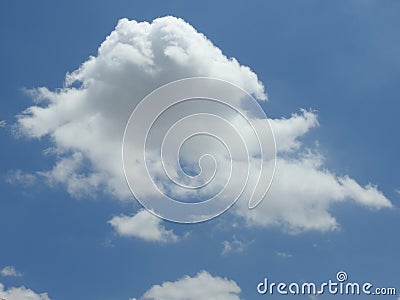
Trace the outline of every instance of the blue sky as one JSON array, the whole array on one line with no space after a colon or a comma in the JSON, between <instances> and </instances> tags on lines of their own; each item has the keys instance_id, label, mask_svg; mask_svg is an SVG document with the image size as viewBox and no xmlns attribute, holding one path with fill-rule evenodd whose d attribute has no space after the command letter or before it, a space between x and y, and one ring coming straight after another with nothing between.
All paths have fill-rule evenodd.
<instances>
[{"instance_id":1,"label":"blue sky","mask_svg":"<svg viewBox=\"0 0 400 300\"><path fill-rule=\"evenodd\" d=\"M369 281L379 286L395 286L399 291L400 247L398 238L400 189L399 162L400 144L398 138L397 114L400 110L398 99L398 81L400 70L398 29L400 25L400 4L395 1L349 1L341 3L313 1L255 1L237 4L225 1L214 2L154 1L72 1L55 3L51 1L1 1L0 8L1 64L0 117L6 124L0 130L1 141L0 267L13 266L22 276L0 276L0 282L5 288L25 286L37 293L47 293L51 299L120 299L139 298L154 285L169 281L176 281L187 275L193 277L203 269L212 275L234 280L241 289L240 299L268 298L257 295L256 286L265 276L276 281L324 281L335 277L338 271L345 270L354 281ZM63 87L66 73L74 71L91 55L96 56L98 47L113 30L120 18L149 22L166 14L182 18L205 36L228 57L235 57L241 65L249 66L264 86L270 100L261 104L270 118L289 118L302 108L317 111L319 125L300 137L302 149L311 148L325 157L323 168L340 177L347 174L362 186L372 183L393 204L392 208L367 207L351 201L331 204L329 211L340 225L340 230L306 230L293 234L281 226L245 226L246 221L230 214L198 225L184 225L162 222L163 226L180 238L178 242L147 241L137 237L123 237L107 221L120 214L130 215L138 212L139 206L135 201L119 201L106 193L73 197L62 183L50 185L41 177L28 177L36 172L52 169L58 157L43 154L44 149L55 145L47 135L35 140L30 136L15 137L13 130L17 115L35 103L23 90L44 86L51 90ZM235 241L230 252L223 254L224 242ZM24 180L18 180L16 170L21 170ZM317 299L332 299L336 297L322 296ZM283 296L268 297L277 300Z\"/></svg>"}]
</instances>

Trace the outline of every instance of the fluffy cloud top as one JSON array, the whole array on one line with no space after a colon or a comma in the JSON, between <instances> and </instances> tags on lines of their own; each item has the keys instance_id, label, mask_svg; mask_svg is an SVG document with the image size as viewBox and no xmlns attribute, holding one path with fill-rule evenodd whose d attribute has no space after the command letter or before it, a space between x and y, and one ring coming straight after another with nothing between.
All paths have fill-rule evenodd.
<instances>
[{"instance_id":1,"label":"fluffy cloud top","mask_svg":"<svg viewBox=\"0 0 400 300\"><path fill-rule=\"evenodd\" d=\"M216 300L240 300L239 295L241 291L240 287L233 281L225 278L218 277L214 277L204 270L194 277L186 276L175 282L165 282L160 285L155 285L148 290L140 299L146 300L156 300L160 299L177 300L207 300L211 299Z\"/></svg>"},{"instance_id":2,"label":"fluffy cloud top","mask_svg":"<svg viewBox=\"0 0 400 300\"><path fill-rule=\"evenodd\" d=\"M21 277L22 275L23 274L19 272L12 266L5 266L0 272L1 275L7 277L5 276L17 277Z\"/></svg>"},{"instance_id":3,"label":"fluffy cloud top","mask_svg":"<svg viewBox=\"0 0 400 300\"><path fill-rule=\"evenodd\" d=\"M145 210L140 210L136 215L130 216L122 215L113 217L109 222L120 236L135 237L143 239L147 241L168 242L176 242L179 240L178 236L174 234L172 230L166 230L164 226L161 225L161 219L153 215Z\"/></svg>"},{"instance_id":4,"label":"fluffy cloud top","mask_svg":"<svg viewBox=\"0 0 400 300\"><path fill-rule=\"evenodd\" d=\"M151 23L121 19L115 29L99 47L97 55L91 57L76 70L67 74L64 88L53 91L43 87L30 92L38 103L30 107L18 116L18 128L20 133L32 138L48 137L54 145L57 160L53 169L39 172L51 185L64 184L69 193L76 197L91 195L100 192L105 192L121 200L132 199L126 184L121 164L121 143L125 125L132 111L143 97L163 84L182 78L197 76L207 76L227 80L241 87L261 100L266 99L263 85L249 68L241 65L233 58L228 58L204 36L183 20L172 17L163 17L155 20ZM277 140L278 160L276 176L266 200L254 210L248 210L247 201L239 202L234 211L236 215L245 218L248 224L260 226L282 225L292 231L313 230L332 230L338 227L337 221L330 213L331 205L338 202L354 201L363 206L375 208L391 207L389 200L373 185L361 186L349 176L337 176L324 167L322 155L305 150L301 143L301 137L318 124L316 112L302 110L299 114L294 114L290 117L270 120ZM144 212L131 217L121 216L113 218L110 222L120 235L141 237L150 240L170 239L173 235L154 220L147 220ZM145 219L152 224L148 232L139 234L138 225ZM258 126L267 126L264 120Z\"/></svg>"},{"instance_id":5,"label":"fluffy cloud top","mask_svg":"<svg viewBox=\"0 0 400 300\"><path fill-rule=\"evenodd\" d=\"M172 17L155 19L152 23L131 21L122 18L115 29L100 46L96 57L91 57L77 70L66 76L66 87L56 91L50 91L45 88L39 88L31 92L35 99L45 103L29 107L18 118L18 126L21 133L33 138L49 136L54 143L60 158L52 170L40 173L53 184L64 183L71 195L80 196L103 190L120 199L128 199L131 195L125 183L120 156L122 136L129 115L140 100L151 91L168 82L186 77L207 76L229 80L261 98L265 99L264 89L254 73L247 67L242 66L234 59L229 59L203 35L199 33L191 26L182 20ZM91 172L86 173L82 170L89 163ZM81 88L71 87L74 82L81 82Z\"/></svg>"},{"instance_id":6,"label":"fluffy cloud top","mask_svg":"<svg viewBox=\"0 0 400 300\"><path fill-rule=\"evenodd\" d=\"M8 300L50 300L50 299L47 294L47 293L38 294L31 290L24 287L25 286L17 287L12 287L8 289L5 289L4 285L0 283L0 298L2 298Z\"/></svg>"}]
</instances>

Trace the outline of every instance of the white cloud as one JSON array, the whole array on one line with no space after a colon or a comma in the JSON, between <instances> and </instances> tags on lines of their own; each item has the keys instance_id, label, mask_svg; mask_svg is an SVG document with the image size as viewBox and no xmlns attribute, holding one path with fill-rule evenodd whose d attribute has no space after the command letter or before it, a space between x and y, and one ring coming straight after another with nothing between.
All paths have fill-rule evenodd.
<instances>
[{"instance_id":1,"label":"white cloud","mask_svg":"<svg viewBox=\"0 0 400 300\"><path fill-rule=\"evenodd\" d=\"M8 300L50 300L50 299L47 294L48 293L44 293L38 294L31 290L24 287L25 286L17 287L13 287L6 289L5 289L4 285L0 283L0 298L2 298Z\"/></svg>"},{"instance_id":2,"label":"white cloud","mask_svg":"<svg viewBox=\"0 0 400 300\"><path fill-rule=\"evenodd\" d=\"M109 222L120 236L131 237L136 237L147 241L168 242L177 242L180 238L174 234L172 230L168 230L163 226L161 224L161 219L153 215L145 210L140 210L136 215L130 216L122 215L113 217Z\"/></svg>"},{"instance_id":3,"label":"white cloud","mask_svg":"<svg viewBox=\"0 0 400 300\"><path fill-rule=\"evenodd\" d=\"M0 120L0 128L4 128L7 124L5 120Z\"/></svg>"},{"instance_id":4,"label":"white cloud","mask_svg":"<svg viewBox=\"0 0 400 300\"><path fill-rule=\"evenodd\" d=\"M248 210L246 201L239 201L236 206L235 213L245 219L248 225L259 226L279 226L292 233L297 233L308 230L328 231L338 229L339 225L336 219L330 212L331 206L338 202L352 201L366 207L377 209L393 207L391 203L372 183L362 187L353 179L348 176L338 176L324 167L324 157L320 154L307 149L302 149L302 144L299 138L305 134L312 128L318 126L317 116L315 112L302 110L300 114L292 114L291 118L272 119L271 124L276 136L277 144L277 164L275 176L270 189L265 199L256 209Z\"/></svg>"},{"instance_id":5,"label":"white cloud","mask_svg":"<svg viewBox=\"0 0 400 300\"><path fill-rule=\"evenodd\" d=\"M6 177L6 182L10 184L20 184L24 186L31 186L36 182L37 176L33 174L27 173L23 171L18 169L18 170L9 171Z\"/></svg>"},{"instance_id":6,"label":"white cloud","mask_svg":"<svg viewBox=\"0 0 400 300\"><path fill-rule=\"evenodd\" d=\"M292 254L284 252L276 252L276 255L282 258L292 258L293 256Z\"/></svg>"},{"instance_id":7,"label":"white cloud","mask_svg":"<svg viewBox=\"0 0 400 300\"><path fill-rule=\"evenodd\" d=\"M69 194L77 198L88 196L95 196L95 191L102 181L102 174L94 172L87 174L77 172L82 166L84 162L84 155L80 152L76 152L68 156L67 156L57 162L51 171L47 171L37 172L37 174L45 178L48 184L52 186L62 183L64 184Z\"/></svg>"},{"instance_id":8,"label":"white cloud","mask_svg":"<svg viewBox=\"0 0 400 300\"><path fill-rule=\"evenodd\" d=\"M339 225L329 211L333 204L350 200L367 207L378 209L392 206L388 199L372 185L362 187L355 181L347 176L339 177L323 167L323 160L320 155L313 153L307 153L306 155L291 159L278 158L277 165L277 171L271 188L266 198L256 209L248 210L247 204L242 201L236 206L236 213L246 219L249 225L264 226L278 225L284 227L287 231L295 233L307 230L315 230L324 231L337 229Z\"/></svg>"},{"instance_id":9,"label":"white cloud","mask_svg":"<svg viewBox=\"0 0 400 300\"><path fill-rule=\"evenodd\" d=\"M194 277L186 276L174 282L165 282L160 285L155 285L148 290L140 299L146 300L156 300L160 299L177 300L207 300L211 299L216 300L240 300L239 295L241 291L240 287L232 280L226 278L214 277L204 270Z\"/></svg>"},{"instance_id":10,"label":"white cloud","mask_svg":"<svg viewBox=\"0 0 400 300\"><path fill-rule=\"evenodd\" d=\"M261 99L265 99L263 86L258 80L256 75L247 67L239 65L235 59L228 59L203 35L196 32L194 28L180 19L167 17L154 20L151 24L146 22L139 23L122 18L115 29L100 46L97 57L92 57L77 70L66 75L66 87L60 90L50 91L42 86L31 93L37 101L48 100L28 108L19 116L18 125L20 133L35 138L50 136L61 158L52 170L41 173L52 182L65 184L72 195L85 195L102 189L120 199L129 199L131 195L126 185L121 166L120 152L123 130L131 112L138 102L147 94L161 85L177 79L193 76L210 76L232 81ZM69 85L77 81L82 82L82 89L76 89ZM82 171L89 165L90 172Z\"/></svg>"},{"instance_id":11,"label":"white cloud","mask_svg":"<svg viewBox=\"0 0 400 300\"><path fill-rule=\"evenodd\" d=\"M319 125L316 113L311 111L308 111L303 109L300 114L294 114L289 118L272 119L270 122L274 132L276 141L277 149L278 153L292 152L298 149L301 145L301 143L298 139L308 132L310 129L315 127Z\"/></svg>"},{"instance_id":12,"label":"white cloud","mask_svg":"<svg viewBox=\"0 0 400 300\"><path fill-rule=\"evenodd\" d=\"M233 239L230 241L225 241L221 244L223 244L223 248L221 253L222 255L226 255L229 253L241 253L249 246L251 242L245 242L238 239L237 238L236 236L233 236Z\"/></svg>"},{"instance_id":13,"label":"white cloud","mask_svg":"<svg viewBox=\"0 0 400 300\"><path fill-rule=\"evenodd\" d=\"M12 266L5 266L0 272L1 275L5 277L7 276L14 277L21 277L22 275L23 274L19 272Z\"/></svg>"},{"instance_id":14,"label":"white cloud","mask_svg":"<svg viewBox=\"0 0 400 300\"><path fill-rule=\"evenodd\" d=\"M155 19L152 23L122 20L101 45L96 56L91 57L74 72L67 74L65 88L53 91L43 87L30 92L38 102L24 111L18 118L19 132L31 138L51 137L58 160L51 170L39 172L51 185L64 184L71 196L80 197L105 192L121 200L132 199L126 184L121 164L121 145L123 130L132 110L143 97L159 86L177 79L196 76L209 76L231 81L262 100L266 99L263 85L249 68L241 65L234 59L229 59L203 35L183 20L172 17ZM278 159L276 176L267 197L256 209L249 211L245 202L240 200L235 210L236 215L244 218L249 225L262 226L280 225L292 232L307 230L335 230L340 225L329 211L334 203L353 201L365 207L376 208L391 207L389 200L373 185L361 186L349 176L337 176L324 167L321 155L305 150L301 143L301 137L318 124L316 112L303 110L298 114L294 114L290 117L270 120L277 140ZM141 213L133 217L121 216L113 218L110 222L121 235L141 236L135 226L138 216L145 216ZM149 241L169 232L153 220L153 233L145 235ZM79 89L72 86L75 82L83 83ZM265 121L260 121L257 126L266 126ZM192 149L207 148L203 146Z\"/></svg>"}]
</instances>

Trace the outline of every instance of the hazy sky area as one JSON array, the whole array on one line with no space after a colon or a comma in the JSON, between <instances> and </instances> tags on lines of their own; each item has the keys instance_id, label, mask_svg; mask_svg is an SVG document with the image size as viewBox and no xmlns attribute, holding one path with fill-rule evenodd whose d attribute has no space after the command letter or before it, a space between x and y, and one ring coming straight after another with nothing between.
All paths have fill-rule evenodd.
<instances>
[{"instance_id":1,"label":"hazy sky area","mask_svg":"<svg viewBox=\"0 0 400 300\"><path fill-rule=\"evenodd\" d=\"M398 237L400 194L400 145L398 132L400 60L400 3L396 1L251 1L240 3L224 1L16 1L2 0L0 4L0 81L0 297L9 300L65 300L70 299L125 300L139 299L192 300L280 299L291 295L259 295L257 285L266 278L273 282L324 282L335 280L338 272L347 272L348 282L371 282L374 287L396 287L397 295L368 297L400 300L400 242ZM241 199L228 211L215 219L197 224L180 224L162 220L147 212L134 198L125 180L121 158L122 138L130 113L148 93L171 81L196 76L217 78L231 82L252 94L267 115L276 140L276 173L268 194L256 209L249 211L247 199ZM216 150L202 141L186 147L190 155L183 158L190 165L195 154ZM367 296L325 294L294 296L300 299L363 299ZM160 180L160 184L171 193L179 193L169 182ZM157 163L152 171L158 176L164 175ZM258 127L266 126L266 120L255 120ZM171 122L172 113L163 121ZM152 190L143 192L151 198ZM250 172L258 169L250 164Z\"/></svg>"}]
</instances>

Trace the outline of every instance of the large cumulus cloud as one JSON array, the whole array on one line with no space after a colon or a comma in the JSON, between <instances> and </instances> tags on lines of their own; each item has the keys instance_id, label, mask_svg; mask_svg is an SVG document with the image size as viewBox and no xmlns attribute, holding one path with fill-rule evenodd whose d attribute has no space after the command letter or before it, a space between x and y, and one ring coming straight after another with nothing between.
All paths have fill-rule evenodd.
<instances>
[{"instance_id":1,"label":"large cumulus cloud","mask_svg":"<svg viewBox=\"0 0 400 300\"><path fill-rule=\"evenodd\" d=\"M227 80L241 87L261 101L267 98L262 84L255 73L245 66L240 65L234 58L228 58L204 36L183 20L172 17L155 19L152 23L121 19L114 30L99 47L97 55L91 57L76 70L67 74L64 87L53 91L43 87L30 91L37 102L19 115L17 126L20 133L31 138L48 137L52 142L57 159L52 170L41 170L37 174L47 179L50 184L63 184L71 195L78 197L99 193L106 193L120 200L132 199L124 178L121 162L121 144L124 128L131 112L143 97L163 84L186 77L207 76ZM319 230L332 230L339 226L330 212L331 205L337 202L354 201L362 206L376 208L391 207L390 201L373 185L361 186L349 176L337 176L324 167L323 157L319 153L305 149L300 138L311 129L318 126L317 114L312 111L302 110L290 117L270 120L276 136L278 155L277 174L266 200L257 209L249 211L245 202L237 204L234 210L235 215L245 218L249 225L266 226L278 224L295 231L312 229ZM134 228L138 217L119 216L119 226L128 221L128 228Z\"/></svg>"}]
</instances>

